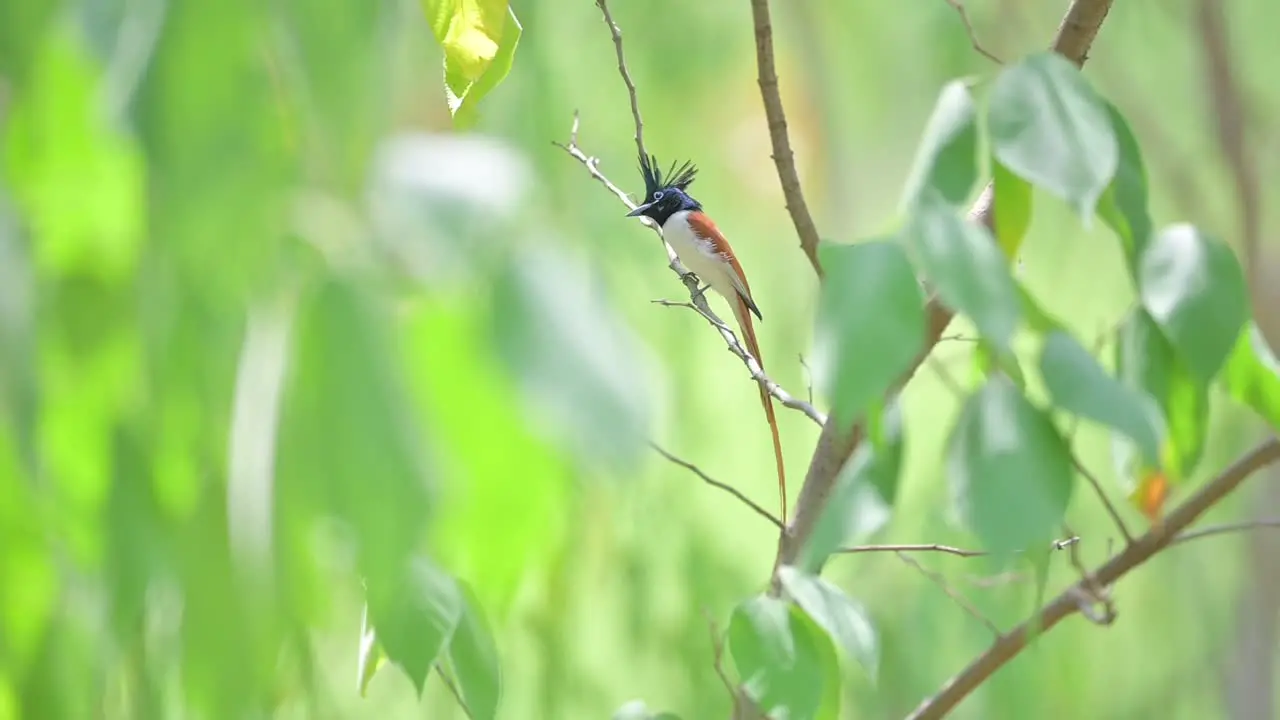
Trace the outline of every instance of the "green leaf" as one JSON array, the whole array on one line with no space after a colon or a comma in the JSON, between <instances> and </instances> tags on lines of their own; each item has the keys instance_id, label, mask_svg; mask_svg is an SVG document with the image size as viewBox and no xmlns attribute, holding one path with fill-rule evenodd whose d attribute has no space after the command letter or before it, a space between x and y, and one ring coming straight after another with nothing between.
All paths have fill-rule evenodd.
<instances>
[{"instance_id":1,"label":"green leaf","mask_svg":"<svg viewBox=\"0 0 1280 720\"><path fill-rule=\"evenodd\" d=\"M1248 317L1248 302L1243 272L1232 249L1217 239L1206 236L1190 225L1180 224L1162 230L1140 257L1138 284L1142 304L1161 329L1187 367L1204 383L1211 381L1227 360Z\"/></svg>"},{"instance_id":2,"label":"green leaf","mask_svg":"<svg viewBox=\"0 0 1280 720\"><path fill-rule=\"evenodd\" d=\"M802 624L803 618L795 616L789 603L763 594L744 601L736 607L730 620L727 645L745 690L766 716L805 719L816 718L823 701L824 677L820 654Z\"/></svg>"},{"instance_id":3,"label":"green leaf","mask_svg":"<svg viewBox=\"0 0 1280 720\"><path fill-rule=\"evenodd\" d=\"M573 256L561 255L545 245L515 254L495 282L493 329L500 358L517 380L536 423L544 426L584 459L598 459L618 469L634 467L645 445L652 417L647 368L641 361L644 348L625 322L591 289L598 286L589 273Z\"/></svg>"},{"instance_id":4,"label":"green leaf","mask_svg":"<svg viewBox=\"0 0 1280 720\"><path fill-rule=\"evenodd\" d=\"M964 221L948 206L937 199L922 199L909 218L906 232L921 268L948 306L971 317L984 337L1003 350L1010 342L1019 322L1021 301L1006 259L985 227Z\"/></svg>"},{"instance_id":5,"label":"green leaf","mask_svg":"<svg viewBox=\"0 0 1280 720\"><path fill-rule=\"evenodd\" d=\"M1136 443L1150 463L1158 463L1164 433L1163 419L1158 405L1145 393L1110 376L1075 338L1065 332L1055 331L1046 337L1040 356L1040 372L1052 400L1058 408L1108 426L1126 435Z\"/></svg>"},{"instance_id":6,"label":"green leaf","mask_svg":"<svg viewBox=\"0 0 1280 720\"><path fill-rule=\"evenodd\" d=\"M444 76L447 101L457 127L470 127L477 119L476 106L483 97L500 83L509 73L522 28L506 0L422 0L430 28L444 51Z\"/></svg>"},{"instance_id":7,"label":"green leaf","mask_svg":"<svg viewBox=\"0 0 1280 720\"><path fill-rule=\"evenodd\" d=\"M1144 391L1158 403L1163 414L1167 434L1161 451L1159 467L1169 471L1169 480L1177 482L1191 472L1202 454L1207 426L1209 405L1207 385L1190 372L1155 322L1143 309L1137 307L1119 327L1116 348L1117 377L1126 385ZM1138 457L1131 457L1132 449L1127 441L1115 444L1116 457L1121 477L1132 491L1141 477L1153 468Z\"/></svg>"},{"instance_id":8,"label":"green leaf","mask_svg":"<svg viewBox=\"0 0 1280 720\"><path fill-rule=\"evenodd\" d=\"M904 450L900 398L894 397L882 413L871 413L869 419L868 442L861 443L839 471L831 498L825 505L813 532L801 551L798 566L808 572L817 572L832 552L847 543L855 543L879 530L888 522L896 496Z\"/></svg>"},{"instance_id":9,"label":"green leaf","mask_svg":"<svg viewBox=\"0 0 1280 720\"><path fill-rule=\"evenodd\" d=\"M423 557L414 557L404 567L403 575L391 584L368 583L368 615L379 642L388 659L399 666L413 683L419 695L434 664L449 644L466 611L466 601L455 579Z\"/></svg>"},{"instance_id":10,"label":"green leaf","mask_svg":"<svg viewBox=\"0 0 1280 720\"><path fill-rule=\"evenodd\" d=\"M1030 225L1033 209L1032 186L998 161L993 159L993 181L994 229L998 245L1007 258L1011 260L1016 257Z\"/></svg>"},{"instance_id":11,"label":"green leaf","mask_svg":"<svg viewBox=\"0 0 1280 720\"><path fill-rule=\"evenodd\" d=\"M1280 432L1280 366L1264 338L1254 322L1250 321L1243 330L1220 378L1224 383L1231 397L1254 410L1269 423L1273 430Z\"/></svg>"},{"instance_id":12,"label":"green leaf","mask_svg":"<svg viewBox=\"0 0 1280 720\"><path fill-rule=\"evenodd\" d=\"M820 251L821 262L831 281L821 285L815 344L815 358L819 387L832 397L833 411L841 423L852 423L908 371L924 344L925 322L922 293L902 246L889 240L876 240L848 245L822 245Z\"/></svg>"},{"instance_id":13,"label":"green leaf","mask_svg":"<svg viewBox=\"0 0 1280 720\"><path fill-rule=\"evenodd\" d=\"M818 624L838 646L862 666L874 683L878 672L879 654L878 638L874 626L862 605L835 586L821 578L790 566L784 566L778 569L779 579L786 591L814 622Z\"/></svg>"},{"instance_id":14,"label":"green leaf","mask_svg":"<svg viewBox=\"0 0 1280 720\"><path fill-rule=\"evenodd\" d=\"M1085 80L1078 67L1056 53L1042 52L1028 56L1015 65L1007 67L997 76L989 97L988 128L995 158L1015 174L1071 204L1086 222L1093 215L1097 202L1116 172L1119 152L1105 103Z\"/></svg>"},{"instance_id":15,"label":"green leaf","mask_svg":"<svg viewBox=\"0 0 1280 720\"><path fill-rule=\"evenodd\" d=\"M953 80L942 89L924 131L904 193L903 206L909 208L916 202L923 188L931 189L953 206L966 201L978 176L977 155L978 134L975 102L964 80Z\"/></svg>"},{"instance_id":16,"label":"green leaf","mask_svg":"<svg viewBox=\"0 0 1280 720\"><path fill-rule=\"evenodd\" d=\"M1007 554L1050 541L1059 528L1071 496L1074 476L1069 448L1046 413L1032 405L1008 378L996 375L966 401L951 432L946 451L946 469L961 518L987 548L996 554Z\"/></svg>"},{"instance_id":17,"label":"green leaf","mask_svg":"<svg viewBox=\"0 0 1280 720\"><path fill-rule=\"evenodd\" d=\"M469 717L475 720L491 720L496 717L502 689L502 682L499 659L494 639L475 595L465 583L458 580L457 584L463 599L462 611L448 648L448 654L458 688L465 702Z\"/></svg>"},{"instance_id":18,"label":"green leaf","mask_svg":"<svg viewBox=\"0 0 1280 720\"><path fill-rule=\"evenodd\" d=\"M983 384L989 376L995 373L1001 374L1014 382L1021 391L1025 392L1026 382L1019 358L1011 351L1000 352L991 346L986 340L977 342L972 356L973 382L975 386Z\"/></svg>"},{"instance_id":19,"label":"green leaf","mask_svg":"<svg viewBox=\"0 0 1280 720\"><path fill-rule=\"evenodd\" d=\"M1118 143L1119 155L1117 168L1113 180L1102 198L1098 208L1099 216L1120 238L1124 247L1126 260L1132 273L1137 276L1137 259L1144 253L1149 242L1153 227L1148 208L1148 193L1145 169L1137 142L1127 122L1114 105L1107 103L1108 114Z\"/></svg>"}]
</instances>

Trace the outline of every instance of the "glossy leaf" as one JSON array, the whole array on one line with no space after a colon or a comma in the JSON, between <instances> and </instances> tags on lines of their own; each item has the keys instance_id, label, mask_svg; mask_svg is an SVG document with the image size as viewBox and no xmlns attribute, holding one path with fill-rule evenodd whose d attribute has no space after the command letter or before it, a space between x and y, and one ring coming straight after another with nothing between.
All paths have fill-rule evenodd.
<instances>
[{"instance_id":1,"label":"glossy leaf","mask_svg":"<svg viewBox=\"0 0 1280 720\"><path fill-rule=\"evenodd\" d=\"M903 205L908 208L913 205L924 188L928 188L953 205L959 205L967 200L978 175L977 156L978 135L976 107L971 93L964 80L953 80L943 87L924 131L906 187Z\"/></svg>"},{"instance_id":2,"label":"glossy leaf","mask_svg":"<svg viewBox=\"0 0 1280 720\"><path fill-rule=\"evenodd\" d=\"M400 667L413 683L419 695L434 664L449 645L455 632L467 611L465 598L454 578L424 558L414 557L404 565L403 575L390 584L369 584L368 616L379 642L388 659Z\"/></svg>"},{"instance_id":3,"label":"glossy leaf","mask_svg":"<svg viewBox=\"0 0 1280 720\"><path fill-rule=\"evenodd\" d=\"M428 23L443 50L445 87L449 108L459 126L469 126L475 119L475 105L506 76L510 69L521 28L506 0L422 0Z\"/></svg>"},{"instance_id":4,"label":"glossy leaf","mask_svg":"<svg viewBox=\"0 0 1280 720\"><path fill-rule=\"evenodd\" d=\"M984 337L999 348L1005 348L1011 340L1019 322L1021 301L1006 259L986 228L963 220L948 206L936 198L919 203L908 220L907 235L920 267L948 306L971 317Z\"/></svg>"},{"instance_id":5,"label":"glossy leaf","mask_svg":"<svg viewBox=\"0 0 1280 720\"><path fill-rule=\"evenodd\" d=\"M1169 481L1177 482L1191 472L1199 461L1204 445L1209 406L1207 387L1190 372L1150 316L1140 308L1130 313L1118 330L1116 350L1116 376L1128 386L1144 391L1158 403L1163 414L1167 433L1158 464L1145 463L1138 457L1131 457L1131 444L1126 441L1116 442L1115 447L1121 477L1131 492L1154 470L1167 470Z\"/></svg>"},{"instance_id":6,"label":"glossy leaf","mask_svg":"<svg viewBox=\"0 0 1280 720\"><path fill-rule=\"evenodd\" d=\"M1280 365L1254 321L1250 321L1245 325L1220 378L1233 398L1258 413L1275 431L1280 432Z\"/></svg>"},{"instance_id":7,"label":"glossy leaf","mask_svg":"<svg viewBox=\"0 0 1280 720\"><path fill-rule=\"evenodd\" d=\"M1101 199L1098 210L1099 216L1121 239L1130 272L1137 276L1137 260L1145 252L1153 231L1153 224L1149 214L1146 172L1137 142L1128 123L1113 104L1107 103L1108 115L1118 143L1118 164L1113 180Z\"/></svg>"},{"instance_id":8,"label":"glossy leaf","mask_svg":"<svg viewBox=\"0 0 1280 720\"><path fill-rule=\"evenodd\" d=\"M457 584L463 600L462 611L448 647L448 654L455 681L466 705L470 717L476 720L491 720L496 717L502 690L502 679L498 653L492 633L476 596L465 583L458 580Z\"/></svg>"},{"instance_id":9,"label":"glossy leaf","mask_svg":"<svg viewBox=\"0 0 1280 720\"><path fill-rule=\"evenodd\" d=\"M1138 284L1140 296L1145 309L1159 326L1189 370L1203 383L1211 381L1227 360L1248 317L1248 301L1243 272L1232 249L1217 239L1206 236L1190 225L1175 225L1161 231L1140 257Z\"/></svg>"},{"instance_id":10,"label":"glossy leaf","mask_svg":"<svg viewBox=\"0 0 1280 720\"><path fill-rule=\"evenodd\" d=\"M1010 379L996 374L964 403L948 441L944 463L961 519L991 552L1005 554L1050 541L1060 526L1072 493L1074 474L1069 448L1047 414L1029 402Z\"/></svg>"},{"instance_id":11,"label":"glossy leaf","mask_svg":"<svg viewBox=\"0 0 1280 720\"><path fill-rule=\"evenodd\" d=\"M743 602L735 608L729 624L727 647L737 669L744 689L766 715L774 717L817 718L823 699L823 671L820 654L788 602L761 594Z\"/></svg>"},{"instance_id":12,"label":"glossy leaf","mask_svg":"<svg viewBox=\"0 0 1280 720\"><path fill-rule=\"evenodd\" d=\"M1105 103L1085 80L1078 67L1056 53L1042 52L1028 56L1018 63L1003 69L994 82L989 98L988 129L995 158L1014 173L1067 202L1084 218L1092 217L1098 201L1116 173L1119 151Z\"/></svg>"},{"instance_id":13,"label":"glossy leaf","mask_svg":"<svg viewBox=\"0 0 1280 720\"><path fill-rule=\"evenodd\" d=\"M1023 240L1030 226L1033 209L1033 199L1032 186L1025 180L1012 172L997 160L992 159L993 175L994 232L999 246L1007 258L1011 260L1017 257Z\"/></svg>"},{"instance_id":14,"label":"glossy leaf","mask_svg":"<svg viewBox=\"0 0 1280 720\"><path fill-rule=\"evenodd\" d=\"M784 566L778 569L778 577L787 593L807 615L825 631L835 644L860 665L873 681L877 678L879 661L879 643L876 631L864 607L837 587L818 576L804 572L791 566Z\"/></svg>"},{"instance_id":15,"label":"glossy leaf","mask_svg":"<svg viewBox=\"0 0 1280 720\"><path fill-rule=\"evenodd\" d=\"M825 505L814 530L800 554L798 566L805 571L818 572L829 556L842 545L855 543L879 530L889 521L896 495L904 449L903 442L901 400L895 396L882 413L874 413L869 416L867 441L861 443L840 470L831 498Z\"/></svg>"},{"instance_id":16,"label":"glossy leaf","mask_svg":"<svg viewBox=\"0 0 1280 720\"><path fill-rule=\"evenodd\" d=\"M592 289L595 285L586 269L574 257L543 248L517 253L497 279L493 301L495 312L493 331L500 358L518 382L532 418L585 460L598 460L616 468L634 467L645 445L653 415L644 348L626 325Z\"/></svg>"},{"instance_id":17,"label":"glossy leaf","mask_svg":"<svg viewBox=\"0 0 1280 720\"><path fill-rule=\"evenodd\" d=\"M877 240L848 245L823 245L821 251L822 265L832 281L821 284L817 329L815 333L817 380L820 388L831 396L836 416L846 423L853 422L875 401L883 396L911 366L924 344L925 320L922 293L902 246L890 240Z\"/></svg>"},{"instance_id":18,"label":"glossy leaf","mask_svg":"<svg viewBox=\"0 0 1280 720\"><path fill-rule=\"evenodd\" d=\"M1159 407L1145 392L1124 384L1107 373L1075 338L1065 332L1055 331L1045 338L1039 361L1040 372L1053 403L1060 409L1110 427L1130 437L1139 447L1149 462L1158 463L1164 433L1163 420Z\"/></svg>"}]
</instances>

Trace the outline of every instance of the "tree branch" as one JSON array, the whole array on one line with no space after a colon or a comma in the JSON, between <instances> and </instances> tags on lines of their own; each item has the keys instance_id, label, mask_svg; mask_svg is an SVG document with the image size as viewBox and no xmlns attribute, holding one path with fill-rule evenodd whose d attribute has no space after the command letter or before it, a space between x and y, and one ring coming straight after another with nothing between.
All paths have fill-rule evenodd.
<instances>
[{"instance_id":1,"label":"tree branch","mask_svg":"<svg viewBox=\"0 0 1280 720\"><path fill-rule=\"evenodd\" d=\"M824 276L817 254L819 235L804 197L789 139L785 114L779 91L774 59L772 32L768 0L751 0L755 31L758 78L772 146L772 154L788 209L800 241L800 245L820 279Z\"/></svg>"},{"instance_id":2,"label":"tree branch","mask_svg":"<svg viewBox=\"0 0 1280 720\"><path fill-rule=\"evenodd\" d=\"M1280 459L1280 441L1273 437L1243 456L1194 495L1167 515L1163 524L1155 526L1094 572L1068 588L1040 610L1037 616L1004 635L966 668L945 684L939 692L926 700L909 716L909 720L928 720L942 718L998 670L1025 648L1033 627L1039 633L1047 632L1068 616L1081 610L1081 596L1091 596L1090 581L1106 588L1144 563L1161 550L1187 538L1179 535L1206 511L1234 490L1253 473Z\"/></svg>"},{"instance_id":3,"label":"tree branch","mask_svg":"<svg viewBox=\"0 0 1280 720\"><path fill-rule=\"evenodd\" d=\"M812 533L831 493L839 470L864 437L864 428L861 422L842 427L829 417L821 432L797 501L795 516L780 539L776 567L786 564L794 564L802 547ZM1112 4L1111 0L1072 0L1052 45L1052 49L1078 65L1082 64ZM899 391L910 379L938 343L954 315L935 294L926 306L927 325L924 349L889 394ZM969 212L969 220L992 228L994 220L993 187L989 182ZM773 586L776 592L780 589L775 575ZM753 5L762 4L764 0L753 0Z\"/></svg>"},{"instance_id":4,"label":"tree branch","mask_svg":"<svg viewBox=\"0 0 1280 720\"><path fill-rule=\"evenodd\" d=\"M711 477L695 465L673 455L655 443L650 442L650 446L667 460L694 473L707 484L730 494L743 503L756 513L770 522L781 531L784 526L782 521L734 487Z\"/></svg>"}]
</instances>

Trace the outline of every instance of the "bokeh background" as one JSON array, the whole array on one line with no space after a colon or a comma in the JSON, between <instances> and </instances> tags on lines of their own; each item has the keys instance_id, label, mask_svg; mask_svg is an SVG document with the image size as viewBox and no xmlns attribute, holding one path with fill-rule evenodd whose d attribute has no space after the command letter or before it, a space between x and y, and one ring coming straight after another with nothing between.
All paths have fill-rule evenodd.
<instances>
[{"instance_id":1,"label":"bokeh background","mask_svg":"<svg viewBox=\"0 0 1280 720\"><path fill-rule=\"evenodd\" d=\"M504 670L501 718L602 718L636 698L687 718L727 717L730 701L714 671L709 616L722 628L736 602L762 589L774 559L775 533L746 507L645 448L647 436L768 507L775 507L772 449L748 374L701 317L651 300L684 299L653 235L552 141L566 142L576 110L579 144L624 189L640 190L627 95L598 9L589 0L512 0L524 29L511 74L481 105L477 126L454 133L441 85L441 54L415 1L6 0L0 4L0 717L463 717L434 677L420 699L404 675L384 666L361 696L356 677L363 592L350 533L402 535L473 587L492 625ZM957 711L958 718L1268 718L1276 701L1280 546L1266 532L1206 539L1164 553L1114 590L1120 617L1112 628L1074 618L1039 641ZM759 332L769 374L795 394L807 385L816 279L799 251L776 180L756 80L749 4L737 0L615 0L650 147L702 168L693 191L730 237L764 314ZM957 11L944 0L775 3L774 19L783 96L806 193L824 238L844 243L890 228L919 134L943 82L958 76L990 77L998 67L973 49ZM1243 257L1263 278L1256 293L1263 328L1278 328L1274 249L1244 258L1237 196L1216 136L1199 0L1117 2L1089 58L1087 75L1133 124L1148 164L1159 225L1190 220L1240 247ZM826 575L868 606L880 632L881 669L875 686L849 663L844 718L904 714L990 642L990 633L929 579L891 554L836 557ZM1039 195L1021 275L1045 305L1085 337L1104 340L1132 299L1113 237ZM894 516L875 541L969 544L952 520L939 456L958 402L931 366L906 392L907 460ZM1274 35L1280 7L1262 0L1223 3L1264 199L1280 173ZM971 0L966 5L976 38L1008 61L1048 45L1067 3L1040 0ZM1034 608L1033 583L966 558L923 554L919 560L1001 626L1010 628ZM1222 466L1263 429L1219 396L1200 478ZM1088 563L1104 559L1117 536L1090 493L1077 492L1069 517ZM1280 477L1257 480L1215 510L1213 520L1280 516ZM818 429L795 411L778 411L794 497ZM1082 426L1077 449L1118 500L1104 431ZM969 346L944 340L935 356L962 384L970 381ZM1076 576L1056 557L1050 591ZM1262 235L1276 226L1277 203L1263 202Z\"/></svg>"}]
</instances>

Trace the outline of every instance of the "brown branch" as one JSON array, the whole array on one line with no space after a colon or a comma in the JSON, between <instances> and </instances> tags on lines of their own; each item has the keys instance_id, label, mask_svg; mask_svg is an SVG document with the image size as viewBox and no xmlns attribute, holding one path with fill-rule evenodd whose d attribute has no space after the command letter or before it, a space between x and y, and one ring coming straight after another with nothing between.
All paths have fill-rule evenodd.
<instances>
[{"instance_id":1,"label":"brown branch","mask_svg":"<svg viewBox=\"0 0 1280 720\"><path fill-rule=\"evenodd\" d=\"M958 606L965 612L989 629L995 637L999 638L1003 634L998 626L973 605L960 593L954 589L950 585L942 575L925 567L905 552L896 552L897 557L904 562L915 569L936 585Z\"/></svg>"},{"instance_id":2,"label":"brown branch","mask_svg":"<svg viewBox=\"0 0 1280 720\"><path fill-rule=\"evenodd\" d=\"M787 207L799 238L801 247L820 279L824 276L818 257L819 234L804 198L789 138L785 113L779 91L774 59L772 32L768 0L751 0L753 15L759 83L772 146L772 153Z\"/></svg>"},{"instance_id":3,"label":"brown branch","mask_svg":"<svg viewBox=\"0 0 1280 720\"><path fill-rule=\"evenodd\" d=\"M969 40L973 49L990 60L998 64L1004 64L999 58L984 48L979 42L974 29L968 16L967 9L962 0L943 0L956 11L964 27Z\"/></svg>"},{"instance_id":4,"label":"brown branch","mask_svg":"<svg viewBox=\"0 0 1280 720\"><path fill-rule=\"evenodd\" d=\"M1116 526L1124 537L1127 543L1131 543L1133 538L1125 523L1114 505L1110 500L1097 477L1072 452L1072 461L1078 473L1084 477L1091 486Z\"/></svg>"},{"instance_id":5,"label":"brown branch","mask_svg":"<svg viewBox=\"0 0 1280 720\"><path fill-rule=\"evenodd\" d=\"M1091 574L1091 581L1105 588L1140 566L1161 550L1181 540L1179 534L1208 510L1237 488L1251 474L1280 459L1280 441L1274 437L1246 454L1167 515L1163 524L1152 528ZM1039 633L1047 632L1067 617L1081 610L1081 596L1092 597L1086 578L1070 587L1041 609L1034 618L1002 636L966 668L945 684L939 692L926 700L908 717L912 720L926 720L944 717L972 692L1026 647L1033 628Z\"/></svg>"},{"instance_id":6,"label":"brown branch","mask_svg":"<svg viewBox=\"0 0 1280 720\"><path fill-rule=\"evenodd\" d=\"M781 531L784 526L782 521L734 487L711 477L695 465L673 455L655 443L649 442L650 446L667 460L692 472L707 484L724 491L732 495L762 517L770 522Z\"/></svg>"},{"instance_id":7,"label":"brown branch","mask_svg":"<svg viewBox=\"0 0 1280 720\"><path fill-rule=\"evenodd\" d=\"M775 567L795 563L801 549L813 531L832 492L838 472L864 437L865 429L860 421L851 427L838 425L830 416L821 432L796 504L796 513L780 541ZM1052 45L1054 50L1078 65L1082 64L1111 6L1111 0L1072 0ZM898 392L910 379L936 346L955 314L934 294L926 306L927 325L924 348L890 393ZM970 221L993 227L993 185L988 184L969 212ZM775 575L773 585L775 593L781 590ZM753 4L762 4L763 0L753 0Z\"/></svg>"},{"instance_id":8,"label":"brown branch","mask_svg":"<svg viewBox=\"0 0 1280 720\"><path fill-rule=\"evenodd\" d=\"M614 21L608 8L606 0L596 0L597 7L601 10L604 20L609 27L615 48L619 72L627 88L634 122L635 138L638 154L642 156L647 156L647 151L643 139L643 123L638 103L637 89L630 75L625 59L625 54L623 49L621 29Z\"/></svg>"}]
</instances>

